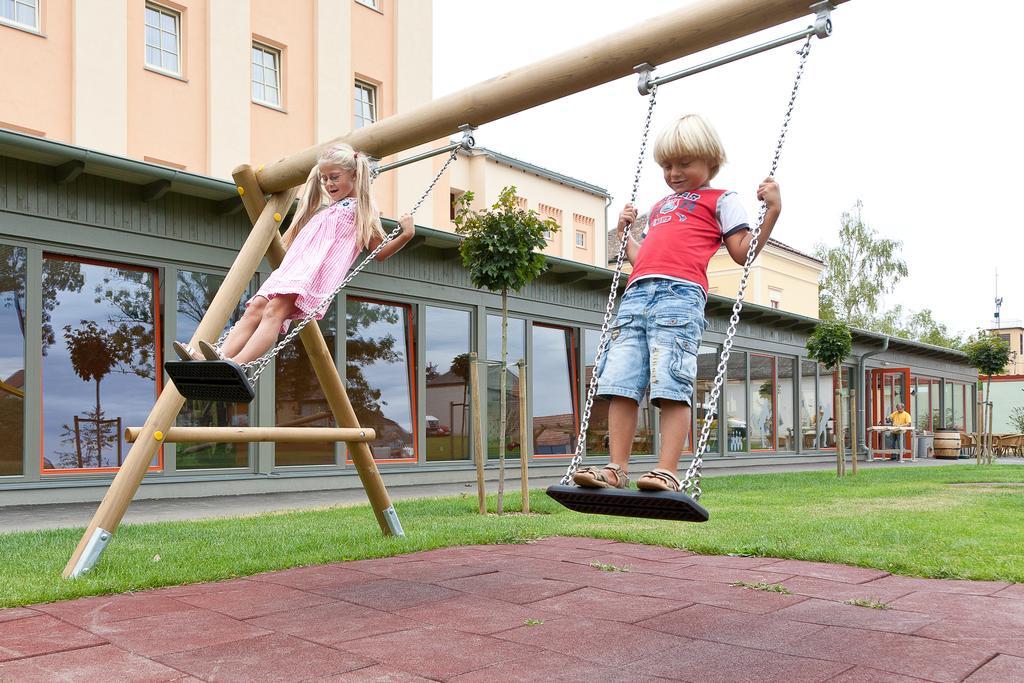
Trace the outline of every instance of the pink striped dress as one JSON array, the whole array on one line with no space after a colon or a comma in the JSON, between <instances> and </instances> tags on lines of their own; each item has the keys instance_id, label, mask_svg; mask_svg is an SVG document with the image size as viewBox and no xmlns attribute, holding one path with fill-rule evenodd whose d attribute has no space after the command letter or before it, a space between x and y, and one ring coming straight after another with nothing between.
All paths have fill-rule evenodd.
<instances>
[{"instance_id":1,"label":"pink striped dress","mask_svg":"<svg viewBox=\"0 0 1024 683\"><path fill-rule=\"evenodd\" d=\"M286 332L291 320L302 320L330 297L343 280L361 249L358 245L355 222L357 205L355 198L345 198L317 212L300 231L289 248L279 268L274 271L246 305L261 296L269 300L276 296L296 294L295 310L282 325L282 334ZM315 319L324 317L321 311Z\"/></svg>"}]
</instances>

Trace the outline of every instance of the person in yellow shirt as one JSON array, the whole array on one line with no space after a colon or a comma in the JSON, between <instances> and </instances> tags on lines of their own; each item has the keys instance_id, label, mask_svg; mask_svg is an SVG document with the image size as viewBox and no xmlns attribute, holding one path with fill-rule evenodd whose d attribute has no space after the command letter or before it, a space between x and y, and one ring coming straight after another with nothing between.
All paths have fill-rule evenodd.
<instances>
[{"instance_id":1,"label":"person in yellow shirt","mask_svg":"<svg viewBox=\"0 0 1024 683\"><path fill-rule=\"evenodd\" d=\"M902 403L897 403L895 411L889 415L888 421L891 426L910 426L912 423L911 415L906 412ZM905 436L905 432L901 431L899 432L892 432L888 434L890 442L890 449L894 450L902 448ZM900 453L893 453L890 459L900 462L902 461Z\"/></svg>"}]
</instances>

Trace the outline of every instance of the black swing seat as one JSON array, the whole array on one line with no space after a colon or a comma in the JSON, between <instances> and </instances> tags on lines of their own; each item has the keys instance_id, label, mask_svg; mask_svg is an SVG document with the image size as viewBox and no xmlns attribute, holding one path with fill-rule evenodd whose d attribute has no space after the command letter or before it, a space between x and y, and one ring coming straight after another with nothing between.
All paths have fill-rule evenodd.
<instances>
[{"instance_id":1,"label":"black swing seat","mask_svg":"<svg viewBox=\"0 0 1024 683\"><path fill-rule=\"evenodd\" d=\"M166 361L164 367L180 394L187 399L196 400L249 403L255 398L255 392L243 369L237 364L228 360L216 361Z\"/></svg>"},{"instance_id":2,"label":"black swing seat","mask_svg":"<svg viewBox=\"0 0 1024 683\"><path fill-rule=\"evenodd\" d=\"M547 488L547 495L570 510L583 513L690 522L705 522L710 518L707 510L687 494L663 491L644 491L628 489L606 488L587 488L563 485L554 485Z\"/></svg>"}]
</instances>

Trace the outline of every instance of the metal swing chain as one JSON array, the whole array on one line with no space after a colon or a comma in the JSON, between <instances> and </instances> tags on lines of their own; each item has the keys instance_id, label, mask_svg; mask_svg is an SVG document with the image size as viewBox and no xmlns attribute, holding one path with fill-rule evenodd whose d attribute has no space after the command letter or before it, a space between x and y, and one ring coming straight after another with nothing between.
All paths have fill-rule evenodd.
<instances>
[{"instance_id":1,"label":"metal swing chain","mask_svg":"<svg viewBox=\"0 0 1024 683\"><path fill-rule=\"evenodd\" d=\"M700 499L702 492L700 485L702 464L710 434L712 424L716 417L718 405L727 365L731 352L751 266L756 254L762 225L767 212L767 204L761 201L757 223L752 231L746 259L736 298L732 308L732 312L714 382L707 406L699 440L694 456L683 480L681 490L689 495L696 501ZM784 143L807 58L810 52L813 35L811 34L798 52L800 59L772 161L769 177L774 177L778 167Z\"/></svg>"},{"instance_id":2,"label":"metal swing chain","mask_svg":"<svg viewBox=\"0 0 1024 683\"><path fill-rule=\"evenodd\" d=\"M340 285L313 311L295 325L281 341L260 357L250 362L241 364L251 382L255 382L273 359L280 351L293 341L305 326L328 308L342 289L378 255L381 250L401 233L402 229L401 225L397 225L365 259L350 271ZM456 147L415 204L408 213L413 216L427 198L447 169L457 158L460 147ZM218 349L223 339L218 341ZM374 179L378 173L373 173Z\"/></svg>"},{"instance_id":3,"label":"metal swing chain","mask_svg":"<svg viewBox=\"0 0 1024 683\"><path fill-rule=\"evenodd\" d=\"M595 370L592 374L577 436L575 452L567 471L561 481L562 486L568 484L583 460L585 448L585 438L588 430L591 411L597 388L597 367L608 346L610 324L614 311L620 277L628 243L633 225L624 228L618 251L610 292L603 320L599 345L595 357L594 364ZM637 161L632 190L629 203L634 204L637 196L656 100L657 85L649 88L649 104L642 133L642 139Z\"/></svg>"}]
</instances>

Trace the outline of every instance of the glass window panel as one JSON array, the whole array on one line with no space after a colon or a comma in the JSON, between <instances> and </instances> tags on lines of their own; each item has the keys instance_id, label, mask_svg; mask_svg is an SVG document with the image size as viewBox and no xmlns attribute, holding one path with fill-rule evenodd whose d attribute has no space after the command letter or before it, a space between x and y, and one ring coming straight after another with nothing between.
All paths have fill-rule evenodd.
<instances>
[{"instance_id":1,"label":"glass window panel","mask_svg":"<svg viewBox=\"0 0 1024 683\"><path fill-rule=\"evenodd\" d=\"M944 399L943 410L944 414L943 427L948 429L952 429L954 424L953 405L953 383L947 380L944 385Z\"/></svg>"},{"instance_id":2,"label":"glass window panel","mask_svg":"<svg viewBox=\"0 0 1024 683\"><path fill-rule=\"evenodd\" d=\"M410 356L410 306L349 298L347 302L346 351L348 390L359 424L376 430L378 438L369 444L374 458L390 460L412 460L416 458L414 432Z\"/></svg>"},{"instance_id":3,"label":"glass window panel","mask_svg":"<svg viewBox=\"0 0 1024 683\"><path fill-rule=\"evenodd\" d=\"M972 434L975 430L975 406L976 402L975 393L975 386L969 384L965 384L965 394L964 419L966 431Z\"/></svg>"},{"instance_id":4,"label":"glass window panel","mask_svg":"<svg viewBox=\"0 0 1024 683\"><path fill-rule=\"evenodd\" d=\"M775 412L776 391L775 380L775 357L757 354L750 354L750 378L748 399L749 403L751 449L756 450L775 450L776 417Z\"/></svg>"},{"instance_id":5,"label":"glass window panel","mask_svg":"<svg viewBox=\"0 0 1024 683\"><path fill-rule=\"evenodd\" d=\"M255 63L254 62L251 66L251 79L254 83L262 83L263 77L263 67Z\"/></svg>"},{"instance_id":6,"label":"glass window panel","mask_svg":"<svg viewBox=\"0 0 1024 683\"><path fill-rule=\"evenodd\" d=\"M25 338L24 334L26 317L25 298L27 252L24 248L0 245L0 435L0 476L23 475L25 370Z\"/></svg>"},{"instance_id":7,"label":"glass window panel","mask_svg":"<svg viewBox=\"0 0 1024 683\"><path fill-rule=\"evenodd\" d=\"M146 65L160 67L161 65L161 54L159 49L147 45L146 50Z\"/></svg>"},{"instance_id":8,"label":"glass window panel","mask_svg":"<svg viewBox=\"0 0 1024 683\"><path fill-rule=\"evenodd\" d=\"M802 449L816 449L819 415L817 408L816 391L816 363L802 360L800 364L801 377L800 382L800 424Z\"/></svg>"},{"instance_id":9,"label":"glass window panel","mask_svg":"<svg viewBox=\"0 0 1024 683\"><path fill-rule=\"evenodd\" d=\"M575 369L575 336L572 329L534 324L533 329L533 385L530 391L533 409L533 435L534 453L540 455L573 454L575 450L577 429L575 391L576 374ZM517 404L519 399L517 390L516 395Z\"/></svg>"},{"instance_id":10,"label":"glass window panel","mask_svg":"<svg viewBox=\"0 0 1024 683\"><path fill-rule=\"evenodd\" d=\"M173 34L177 34L177 25L176 16L166 12L160 12L161 26L162 30Z\"/></svg>"},{"instance_id":11,"label":"glass window panel","mask_svg":"<svg viewBox=\"0 0 1024 683\"><path fill-rule=\"evenodd\" d=\"M30 4L18 3L17 10L17 20L18 22L30 27L36 27L36 12L35 7Z\"/></svg>"},{"instance_id":12,"label":"glass window panel","mask_svg":"<svg viewBox=\"0 0 1024 683\"><path fill-rule=\"evenodd\" d=\"M158 11L151 7L146 7L145 12L145 22L146 26L159 27L160 20L160 16Z\"/></svg>"},{"instance_id":13,"label":"glass window panel","mask_svg":"<svg viewBox=\"0 0 1024 683\"><path fill-rule=\"evenodd\" d=\"M777 450L791 452L796 450L796 438L794 428L794 417L796 405L794 394L794 374L795 362L793 358L779 357L776 361L777 384L776 389L776 406L778 430L777 439Z\"/></svg>"},{"instance_id":14,"label":"glass window panel","mask_svg":"<svg viewBox=\"0 0 1024 683\"><path fill-rule=\"evenodd\" d=\"M919 429L932 430L931 421L931 385L929 380L919 378L917 381L916 392L914 397L915 405L913 416L915 427Z\"/></svg>"},{"instance_id":15,"label":"glass window panel","mask_svg":"<svg viewBox=\"0 0 1024 683\"><path fill-rule=\"evenodd\" d=\"M966 429L965 414L965 385L958 382L953 385L954 389L953 394L953 428L963 431Z\"/></svg>"},{"instance_id":16,"label":"glass window panel","mask_svg":"<svg viewBox=\"0 0 1024 683\"><path fill-rule=\"evenodd\" d=\"M15 20L15 5L14 0L0 0L0 16L6 19Z\"/></svg>"},{"instance_id":17,"label":"glass window panel","mask_svg":"<svg viewBox=\"0 0 1024 683\"><path fill-rule=\"evenodd\" d=\"M171 71L176 72L179 70L178 59L176 55L164 52L164 68L165 68Z\"/></svg>"},{"instance_id":18,"label":"glass window panel","mask_svg":"<svg viewBox=\"0 0 1024 683\"><path fill-rule=\"evenodd\" d=\"M275 88L268 85L265 89L265 98L267 102L275 105L279 104L278 90Z\"/></svg>"},{"instance_id":19,"label":"glass window panel","mask_svg":"<svg viewBox=\"0 0 1024 683\"><path fill-rule=\"evenodd\" d=\"M845 367L841 369L842 376L841 393L843 442L848 451L852 447L851 432L851 409L850 398L851 376L851 368Z\"/></svg>"},{"instance_id":20,"label":"glass window panel","mask_svg":"<svg viewBox=\"0 0 1024 683\"><path fill-rule=\"evenodd\" d=\"M706 413L710 407L711 395L719 359L719 348L701 345L698 350L697 361L697 378L695 387L696 425L694 432L695 440L699 439ZM716 417L711 426L706 452L710 454L720 454L719 437L719 425L720 411L716 411Z\"/></svg>"},{"instance_id":21,"label":"glass window panel","mask_svg":"<svg viewBox=\"0 0 1024 683\"><path fill-rule=\"evenodd\" d=\"M147 26L145 30L145 43L147 47L159 47L160 43L160 34L159 30L153 27Z\"/></svg>"},{"instance_id":22,"label":"glass window panel","mask_svg":"<svg viewBox=\"0 0 1024 683\"><path fill-rule=\"evenodd\" d=\"M143 424L157 396L154 300L156 271L107 264L87 263L58 256L46 255L43 266L45 305L53 312L43 318L43 470L66 470L119 467L127 450L121 436L126 426Z\"/></svg>"},{"instance_id":23,"label":"glass window panel","mask_svg":"<svg viewBox=\"0 0 1024 683\"><path fill-rule=\"evenodd\" d=\"M253 99L261 101L265 100L264 93L264 87L261 83L253 81L252 86L252 95Z\"/></svg>"},{"instance_id":24,"label":"glass window panel","mask_svg":"<svg viewBox=\"0 0 1024 683\"><path fill-rule=\"evenodd\" d=\"M525 357L525 320L509 317L507 331L506 423L506 457L519 457L521 440L519 425L518 395L517 391L519 370L515 363L520 358ZM496 362L489 362L487 366L487 445L489 457L497 458L499 454L500 418L501 346L501 323L502 319L500 315L487 315L487 360Z\"/></svg>"},{"instance_id":25,"label":"glass window panel","mask_svg":"<svg viewBox=\"0 0 1024 683\"><path fill-rule=\"evenodd\" d=\"M727 448L728 452L745 452L748 447L746 373L746 353L741 351L732 351L727 364L727 382L725 394L725 410L727 418L726 428Z\"/></svg>"},{"instance_id":26,"label":"glass window panel","mask_svg":"<svg viewBox=\"0 0 1024 683\"><path fill-rule=\"evenodd\" d=\"M199 272L179 271L177 281L177 307L175 339L185 342L191 338L212 302L214 296L224 281L224 276ZM176 445L176 468L180 470L203 468L228 468L247 467L249 463L249 446L243 443L182 443ZM221 427L242 427L250 425L249 404L186 400L176 420L176 426ZM228 328L236 322L245 309L240 301L228 323ZM250 285L250 294L256 289Z\"/></svg>"},{"instance_id":27,"label":"glass window panel","mask_svg":"<svg viewBox=\"0 0 1024 683\"><path fill-rule=\"evenodd\" d=\"M166 51L175 54L177 53L177 41L176 36L172 33L161 32L161 48Z\"/></svg>"},{"instance_id":28,"label":"glass window panel","mask_svg":"<svg viewBox=\"0 0 1024 683\"><path fill-rule=\"evenodd\" d=\"M610 401L606 399L595 398L591 411L587 436L586 450L588 455L608 456L609 452L608 427L608 413ZM649 402L649 398L645 395L638 408L638 423L632 446L632 453L645 455L654 453L654 418L653 409ZM595 370L595 360L600 340L600 330L587 329L585 333L585 362L584 393L588 390L591 376Z\"/></svg>"},{"instance_id":29,"label":"glass window panel","mask_svg":"<svg viewBox=\"0 0 1024 683\"><path fill-rule=\"evenodd\" d=\"M835 448L834 393L834 378L832 370L819 364L818 369L819 375L817 385L817 393L818 401L814 448Z\"/></svg>"},{"instance_id":30,"label":"glass window panel","mask_svg":"<svg viewBox=\"0 0 1024 683\"><path fill-rule=\"evenodd\" d=\"M467 460L471 458L470 427L470 407L471 399L469 354L471 347L471 317L468 311L429 306L425 308L426 416L426 458L427 462L438 461Z\"/></svg>"},{"instance_id":31,"label":"glass window panel","mask_svg":"<svg viewBox=\"0 0 1024 683\"><path fill-rule=\"evenodd\" d=\"M297 339L281 350L276 359L275 370L276 403L275 426L312 427L333 427L337 426L330 408L303 344ZM275 445L275 466L332 465L336 463L334 442L280 443ZM332 304L318 323L328 348L333 351L337 334L337 307ZM350 388L350 398L354 394Z\"/></svg>"}]
</instances>

